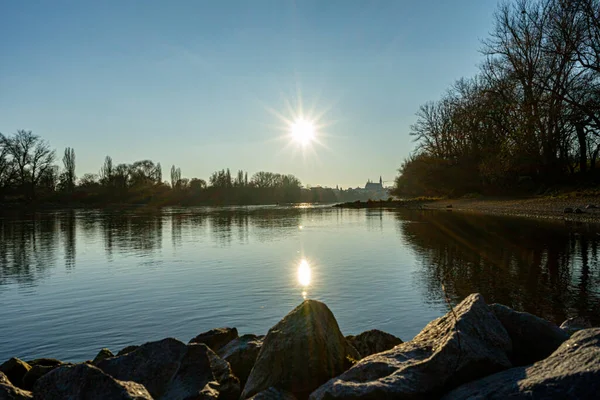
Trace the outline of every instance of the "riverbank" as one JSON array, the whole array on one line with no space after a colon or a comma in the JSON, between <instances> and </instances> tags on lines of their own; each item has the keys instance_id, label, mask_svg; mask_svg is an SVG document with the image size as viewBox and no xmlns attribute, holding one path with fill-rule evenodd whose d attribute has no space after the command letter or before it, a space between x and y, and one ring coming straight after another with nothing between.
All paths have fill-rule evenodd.
<instances>
[{"instance_id":1,"label":"riverbank","mask_svg":"<svg viewBox=\"0 0 600 400\"><path fill-rule=\"evenodd\" d=\"M305 300L269 330L266 336L247 335L239 336L236 328L220 328L199 334L186 344L173 338L127 347L115 353L103 348L93 360L74 364L46 358L26 362L14 357L0 365L0 399L138 399L222 399L226 400L249 399L370 399L374 398L459 399L478 397L510 397L549 396L555 398L594 398L600 389L600 330L577 318L565 321L560 327L531 314L518 312L500 304L487 304L480 294L471 294L444 316L431 322L412 340L405 342L390 334L374 329L355 336L343 336L331 310L319 301Z\"/></svg>"},{"instance_id":2,"label":"riverbank","mask_svg":"<svg viewBox=\"0 0 600 400\"><path fill-rule=\"evenodd\" d=\"M585 222L600 222L600 195L580 195L575 193L552 197L548 196L515 198L500 197L496 198L486 197L449 199L433 198L420 198L400 200L376 201L361 202L360 201L337 204L333 207L355 209L404 209L437 210L453 211L499 215L554 219Z\"/></svg>"},{"instance_id":3,"label":"riverbank","mask_svg":"<svg viewBox=\"0 0 600 400\"><path fill-rule=\"evenodd\" d=\"M505 198L447 199L428 202L420 204L422 209L443 210L500 215L554 219L561 219L570 221L591 222L600 222L600 196L565 196L549 197Z\"/></svg>"}]
</instances>

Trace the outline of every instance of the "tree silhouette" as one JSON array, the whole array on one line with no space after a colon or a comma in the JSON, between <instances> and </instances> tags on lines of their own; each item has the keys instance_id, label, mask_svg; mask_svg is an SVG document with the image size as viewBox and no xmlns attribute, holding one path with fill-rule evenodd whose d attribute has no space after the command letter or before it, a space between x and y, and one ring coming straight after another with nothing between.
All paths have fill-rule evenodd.
<instances>
[{"instance_id":1,"label":"tree silhouette","mask_svg":"<svg viewBox=\"0 0 600 400\"><path fill-rule=\"evenodd\" d=\"M65 190L70 193L74 192L75 186L75 182L76 178L75 171L75 152L73 148L67 147L64 152L63 158L64 172L62 177L61 177L63 181L62 184Z\"/></svg>"}]
</instances>

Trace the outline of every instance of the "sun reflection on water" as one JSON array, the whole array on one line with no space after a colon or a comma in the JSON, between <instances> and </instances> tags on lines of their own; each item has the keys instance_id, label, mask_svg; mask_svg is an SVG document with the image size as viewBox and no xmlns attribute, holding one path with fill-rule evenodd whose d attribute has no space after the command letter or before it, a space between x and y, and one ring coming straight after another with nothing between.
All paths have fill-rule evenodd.
<instances>
[{"instance_id":1,"label":"sun reflection on water","mask_svg":"<svg viewBox=\"0 0 600 400\"><path fill-rule=\"evenodd\" d=\"M297 276L298 282L303 288L302 295L305 300L307 296L307 288L311 282L311 270L310 265L306 259L302 259L299 264L297 271Z\"/></svg>"}]
</instances>

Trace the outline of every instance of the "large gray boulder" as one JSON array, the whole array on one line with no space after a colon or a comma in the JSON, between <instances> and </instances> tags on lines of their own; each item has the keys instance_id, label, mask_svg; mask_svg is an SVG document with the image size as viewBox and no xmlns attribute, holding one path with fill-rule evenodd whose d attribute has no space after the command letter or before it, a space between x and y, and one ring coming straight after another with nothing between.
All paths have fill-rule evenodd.
<instances>
[{"instance_id":1,"label":"large gray boulder","mask_svg":"<svg viewBox=\"0 0 600 400\"><path fill-rule=\"evenodd\" d=\"M442 400L479 399L576 399L597 399L600 392L600 327L576 332L572 337L561 345L551 356L528 367L521 367L513 368L461 386L444 396Z\"/></svg>"},{"instance_id":2,"label":"large gray boulder","mask_svg":"<svg viewBox=\"0 0 600 400\"><path fill-rule=\"evenodd\" d=\"M355 336L347 336L346 338L350 343L358 352L362 358L391 349L397 345L403 343L401 339L388 333L375 329L363 332Z\"/></svg>"},{"instance_id":3,"label":"large gray boulder","mask_svg":"<svg viewBox=\"0 0 600 400\"><path fill-rule=\"evenodd\" d=\"M196 343L204 343L215 352L216 352L231 341L238 337L238 332L236 328L230 328L227 327L223 328L216 328L200 334L190 340L189 344Z\"/></svg>"},{"instance_id":4,"label":"large gray boulder","mask_svg":"<svg viewBox=\"0 0 600 400\"><path fill-rule=\"evenodd\" d=\"M349 347L346 340L340 331L337 322L328 307L323 303L313 300L306 300L292 311L273 327L269 331L265 338L257 359L242 393L242 399L248 398L271 387L290 392L300 398L307 397L310 392L329 379L340 374L350 365L347 358Z\"/></svg>"},{"instance_id":5,"label":"large gray boulder","mask_svg":"<svg viewBox=\"0 0 600 400\"><path fill-rule=\"evenodd\" d=\"M239 378L241 386L244 386L253 367L263 343L264 336L259 336L251 334L247 334L233 340L219 350L217 353L220 357L229 363L234 374Z\"/></svg>"},{"instance_id":6,"label":"large gray boulder","mask_svg":"<svg viewBox=\"0 0 600 400\"><path fill-rule=\"evenodd\" d=\"M239 382L232 373L228 363L220 358L204 344L195 344L187 345L175 339L169 338L160 341L147 343L123 355L110 358L101 361L96 365L105 372L120 380L137 382L144 385L155 399L186 399L190 396L200 396L204 398L211 398L217 393L220 399L238 399L240 391Z\"/></svg>"},{"instance_id":7,"label":"large gray boulder","mask_svg":"<svg viewBox=\"0 0 600 400\"><path fill-rule=\"evenodd\" d=\"M332 379L312 393L310 398L315 400L326 399L368 399L391 398L427 399L439 396L449 389L464 383L512 367L507 355L511 350L511 342L507 332L488 307L480 294L472 294L455 307L453 311L427 325L412 341L401 344L390 350L364 358L346 372Z\"/></svg>"},{"instance_id":8,"label":"large gray boulder","mask_svg":"<svg viewBox=\"0 0 600 400\"><path fill-rule=\"evenodd\" d=\"M14 386L3 372L0 372L0 400L27 400L32 399L32 393L21 389Z\"/></svg>"},{"instance_id":9,"label":"large gray boulder","mask_svg":"<svg viewBox=\"0 0 600 400\"><path fill-rule=\"evenodd\" d=\"M510 358L514 366L520 366L529 365L548 357L552 353L565 341L569 338L568 334L553 323L526 312L519 312L500 304L492 304L489 307L507 331L511 339L513 348Z\"/></svg>"},{"instance_id":10,"label":"large gray boulder","mask_svg":"<svg viewBox=\"0 0 600 400\"><path fill-rule=\"evenodd\" d=\"M133 382L126 382L117 380L91 365L82 362L82 364L62 366L55 369L49 373L38 379L34 387L33 398L43 400L105 400L152 400L151 396L143 385Z\"/></svg>"},{"instance_id":11,"label":"large gray boulder","mask_svg":"<svg viewBox=\"0 0 600 400\"><path fill-rule=\"evenodd\" d=\"M0 372L4 373L11 383L17 387L21 387L23 382L23 378L27 372L31 369L31 366L18 358L13 357L5 362L0 366Z\"/></svg>"}]
</instances>

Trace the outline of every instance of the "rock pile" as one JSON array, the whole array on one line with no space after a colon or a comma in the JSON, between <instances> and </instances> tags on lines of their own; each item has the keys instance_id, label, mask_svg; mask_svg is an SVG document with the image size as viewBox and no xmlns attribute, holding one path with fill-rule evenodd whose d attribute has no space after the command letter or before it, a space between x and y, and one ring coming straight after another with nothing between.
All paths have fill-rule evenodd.
<instances>
[{"instance_id":1,"label":"rock pile","mask_svg":"<svg viewBox=\"0 0 600 400\"><path fill-rule=\"evenodd\" d=\"M307 299L270 329L266 336L247 335L239 336L236 328L219 328L198 335L187 344L172 338L128 347L114 354L103 348L91 362L71 364L52 359L22 360L14 357L0 365L0 400L45 399L149 399L182 400L218 399L225 400L366 399L395 398L455 400L459 399L552 398L595 399L600 391L600 328L591 328L586 320L572 319L560 327L533 315L516 311L499 304L487 305L481 295L473 293L446 315L431 322L415 338L406 342L380 330L370 330L355 336L343 336L333 314L324 303Z\"/></svg>"}]
</instances>

